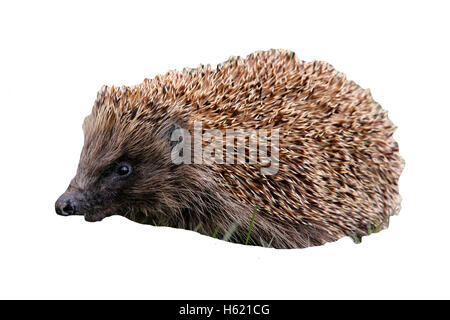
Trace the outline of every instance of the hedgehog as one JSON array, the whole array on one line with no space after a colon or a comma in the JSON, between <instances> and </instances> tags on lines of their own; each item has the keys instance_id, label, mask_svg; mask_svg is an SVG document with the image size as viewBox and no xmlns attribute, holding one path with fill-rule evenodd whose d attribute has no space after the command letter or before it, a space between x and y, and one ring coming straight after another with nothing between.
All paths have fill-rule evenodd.
<instances>
[{"instance_id":1,"label":"hedgehog","mask_svg":"<svg viewBox=\"0 0 450 320\"><path fill-rule=\"evenodd\" d=\"M307 62L300 60L293 52L284 50L254 52L245 58L233 57L213 69L209 64L181 71L170 71L134 86L104 87L99 91L91 113L83 122L84 142L76 174L63 195L56 201L55 208L58 215L83 215L86 221L100 221L106 217L118 215L139 223L186 229L234 242L277 248L301 248L320 245L348 236L356 240L388 226L389 217L399 212L401 199L398 188L398 182L404 163L393 135L396 128L387 116L387 112L373 99L369 90L363 89L327 63L319 61ZM277 164L271 173L260 155L247 145L242 148L240 161L193 161L174 161L174 148L182 146L175 154L189 160L197 156L199 148L208 148L214 139L202 139L199 143L187 138L187 134L193 135L200 122L200 135L210 130L221 133L231 130L239 137L249 132L277 132L277 143L269 149ZM222 148L235 152L229 159L236 160L239 147L234 139L227 146L215 145L214 155L220 155ZM269 148L268 141L259 140L256 147ZM175 132L183 132L183 136L173 139Z\"/></svg>"}]
</instances>

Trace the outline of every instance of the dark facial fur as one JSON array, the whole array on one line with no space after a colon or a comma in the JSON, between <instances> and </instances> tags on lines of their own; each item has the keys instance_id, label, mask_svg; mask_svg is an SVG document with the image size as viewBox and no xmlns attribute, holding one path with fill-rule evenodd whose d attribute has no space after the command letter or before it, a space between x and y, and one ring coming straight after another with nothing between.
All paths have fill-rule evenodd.
<instances>
[{"instance_id":1,"label":"dark facial fur","mask_svg":"<svg viewBox=\"0 0 450 320\"><path fill-rule=\"evenodd\" d=\"M86 119L83 126L85 140L76 176L56 204L57 213L64 215L81 214L88 221L99 221L108 216L120 215L141 223L169 226L193 230L220 238L232 227L237 228L229 241L244 243L255 207L259 206L249 243L258 245L271 243L274 248L295 248L321 244L348 235L358 238L369 233L369 228L385 228L387 218L399 210L400 199L397 182L404 164L392 135L394 127L368 93L324 63L307 63L297 60L289 51L260 52L243 59L232 59L212 70L208 67L184 72L171 72L134 87L103 88L99 93L91 114ZM273 176L260 176L258 167L239 165L174 164L171 160L170 131L179 126L192 132L193 120L203 121L205 128L280 128L280 172Z\"/></svg>"}]
</instances>

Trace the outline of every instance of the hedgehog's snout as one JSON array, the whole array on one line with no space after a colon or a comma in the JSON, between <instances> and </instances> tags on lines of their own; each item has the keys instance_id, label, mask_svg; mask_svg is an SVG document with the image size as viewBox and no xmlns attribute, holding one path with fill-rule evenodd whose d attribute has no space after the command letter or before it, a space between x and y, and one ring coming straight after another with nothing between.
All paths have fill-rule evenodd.
<instances>
[{"instance_id":1,"label":"hedgehog's snout","mask_svg":"<svg viewBox=\"0 0 450 320\"><path fill-rule=\"evenodd\" d=\"M55 204L55 210L57 214L64 216L74 215L78 214L77 207L77 201L74 195L65 193L59 197Z\"/></svg>"}]
</instances>

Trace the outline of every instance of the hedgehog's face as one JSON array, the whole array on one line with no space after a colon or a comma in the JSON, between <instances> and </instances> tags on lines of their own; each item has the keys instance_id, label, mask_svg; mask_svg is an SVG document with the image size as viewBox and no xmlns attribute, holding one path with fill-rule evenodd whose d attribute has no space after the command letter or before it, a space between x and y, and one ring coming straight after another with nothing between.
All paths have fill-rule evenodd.
<instances>
[{"instance_id":1,"label":"hedgehog's face","mask_svg":"<svg viewBox=\"0 0 450 320\"><path fill-rule=\"evenodd\" d=\"M71 215L83 215L87 221L99 221L106 217L113 215L122 215L137 221L142 217L150 217L165 211L165 206L173 204L179 169L172 164L170 156L171 148L169 139L166 131L172 124L167 120L155 122L154 119L144 119L135 113L125 114L119 114L112 112L107 113L103 110L102 112L93 113L86 119L84 124L85 140L76 176L71 182L66 192L57 200L55 207L58 214L66 216Z\"/></svg>"},{"instance_id":2,"label":"hedgehog's face","mask_svg":"<svg viewBox=\"0 0 450 320\"><path fill-rule=\"evenodd\" d=\"M66 216L73 215L83 215L87 221L99 221L108 216L124 212L128 193L137 179L137 173L133 161L127 161L119 160L97 169L94 175L83 168L81 162L76 176L72 181L67 190L57 201L55 207L58 214Z\"/></svg>"}]
</instances>

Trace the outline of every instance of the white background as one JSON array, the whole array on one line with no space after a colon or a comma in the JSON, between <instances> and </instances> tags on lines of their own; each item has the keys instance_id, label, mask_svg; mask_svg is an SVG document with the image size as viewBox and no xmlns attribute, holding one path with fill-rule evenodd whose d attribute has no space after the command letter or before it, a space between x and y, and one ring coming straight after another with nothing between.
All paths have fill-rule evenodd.
<instances>
[{"instance_id":1,"label":"white background","mask_svg":"<svg viewBox=\"0 0 450 320\"><path fill-rule=\"evenodd\" d=\"M0 298L245 298L249 299L314 298L450 298L449 253L449 86L449 1L342 1L274 2L229 0L221 3L212 1L193 3L182 2L82 1L71 2L5 1L0 4L0 104L1 108L0 207ZM304 60L326 60L365 88L370 88L375 99L383 105L398 128L395 135L406 164L400 183L403 205L400 215L392 218L390 229L366 238L357 246L348 238L320 247L292 250L278 250L230 244L186 231L140 225L119 217L112 217L100 223L87 223L80 217L63 218L54 214L54 203L75 173L83 138L81 128L84 117L89 114L98 90L102 85L132 85L169 70L209 63L214 66L232 55L244 56L254 51L285 47Z\"/></svg>"}]
</instances>

